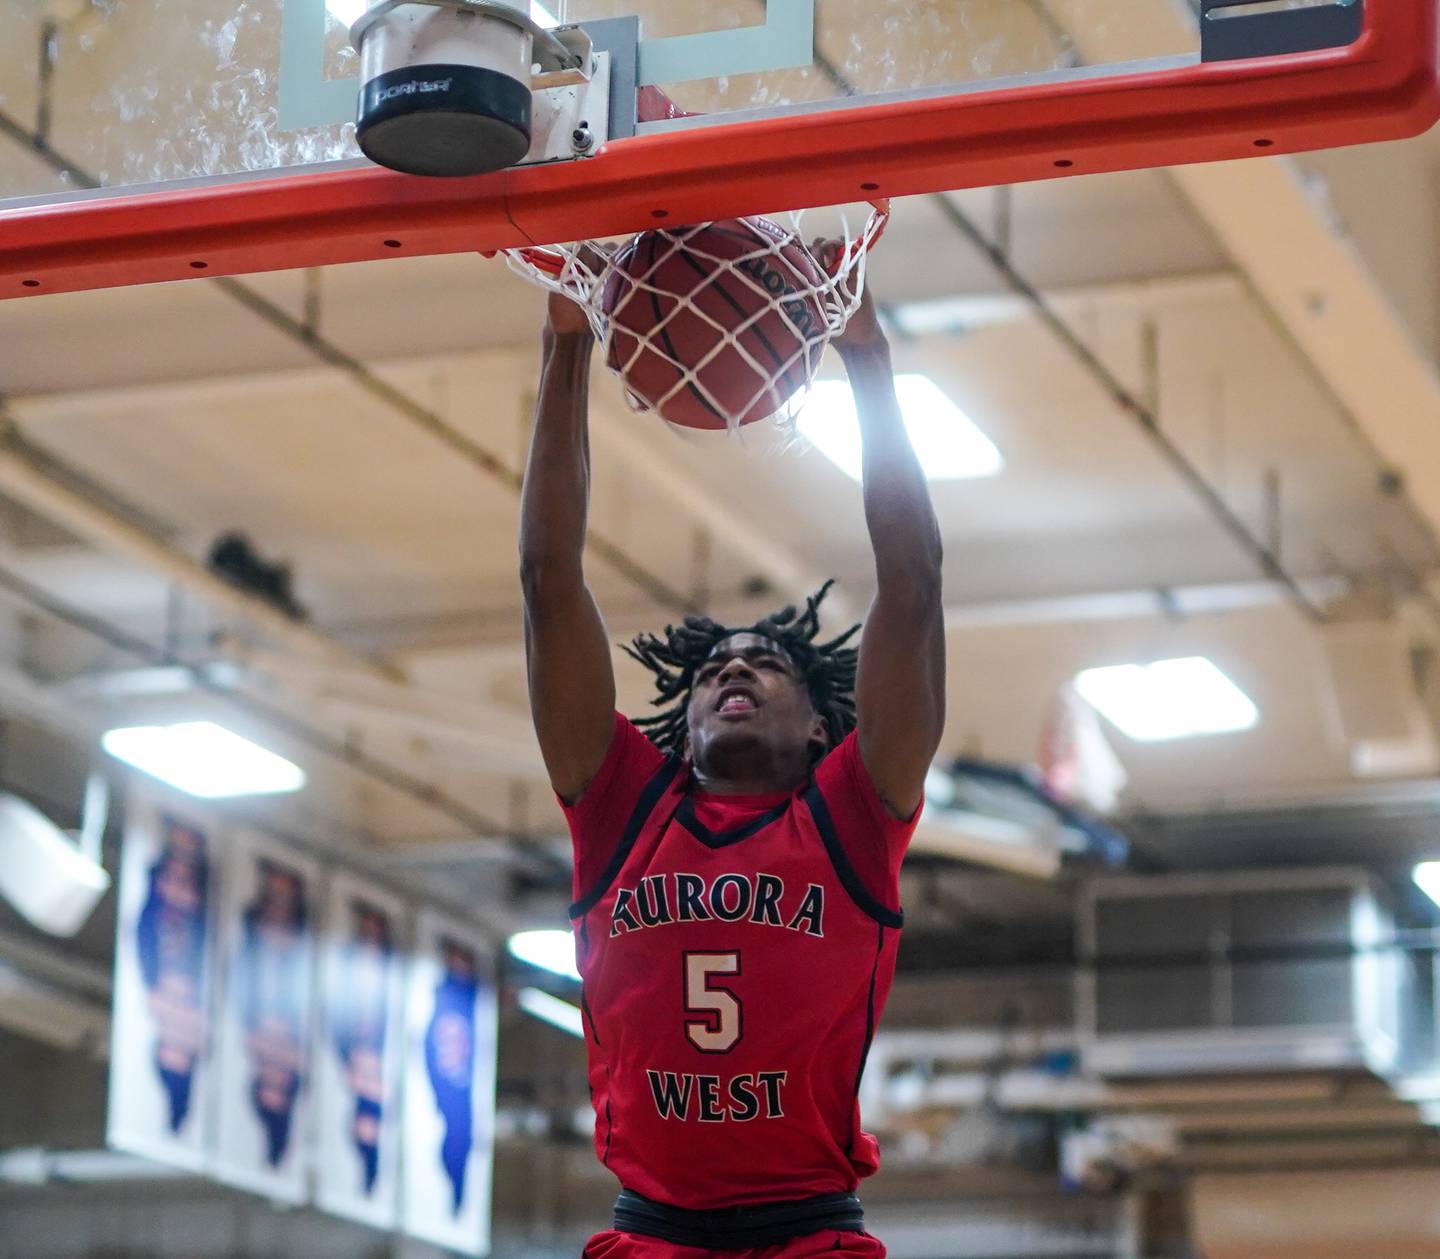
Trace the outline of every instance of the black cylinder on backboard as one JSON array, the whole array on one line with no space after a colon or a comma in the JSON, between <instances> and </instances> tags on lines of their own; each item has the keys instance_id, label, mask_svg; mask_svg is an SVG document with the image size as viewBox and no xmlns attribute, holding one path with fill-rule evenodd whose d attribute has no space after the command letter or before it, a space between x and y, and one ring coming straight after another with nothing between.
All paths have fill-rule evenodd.
<instances>
[{"instance_id":1,"label":"black cylinder on backboard","mask_svg":"<svg viewBox=\"0 0 1440 1259\"><path fill-rule=\"evenodd\" d=\"M365 83L360 94L356 138L363 153L375 163L409 174L450 177L482 174L512 166L524 159L531 145L532 93L529 85L496 70L464 65L438 64L405 67L384 73Z\"/></svg>"}]
</instances>

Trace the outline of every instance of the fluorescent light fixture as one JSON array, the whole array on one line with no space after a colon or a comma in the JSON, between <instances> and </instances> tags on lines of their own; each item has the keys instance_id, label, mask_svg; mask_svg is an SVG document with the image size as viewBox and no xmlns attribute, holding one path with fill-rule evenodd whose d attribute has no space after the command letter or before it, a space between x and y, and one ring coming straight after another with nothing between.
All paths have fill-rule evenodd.
<instances>
[{"instance_id":1,"label":"fluorescent light fixture","mask_svg":"<svg viewBox=\"0 0 1440 1259\"><path fill-rule=\"evenodd\" d=\"M536 988L525 988L518 991L517 1002L523 1011L581 1039L584 1035L582 1013L580 1008Z\"/></svg>"},{"instance_id":2,"label":"fluorescent light fixture","mask_svg":"<svg viewBox=\"0 0 1440 1259\"><path fill-rule=\"evenodd\" d=\"M1134 740L1146 742L1247 730L1256 725L1260 714L1252 700L1206 657L1186 657L1153 662L1089 669L1080 673L1074 681L1080 694L1121 731Z\"/></svg>"},{"instance_id":3,"label":"fluorescent light fixture","mask_svg":"<svg viewBox=\"0 0 1440 1259\"><path fill-rule=\"evenodd\" d=\"M348 29L370 6L369 0L326 0L326 8L331 15ZM535 21L544 26L551 27L558 25L559 21L543 4L531 3L530 12Z\"/></svg>"},{"instance_id":4,"label":"fluorescent light fixture","mask_svg":"<svg viewBox=\"0 0 1440 1259\"><path fill-rule=\"evenodd\" d=\"M570 931L556 929L519 932L509 938L507 946L510 953L519 960L561 976L577 980L582 979L576 965L574 937Z\"/></svg>"},{"instance_id":5,"label":"fluorescent light fixture","mask_svg":"<svg viewBox=\"0 0 1440 1259\"><path fill-rule=\"evenodd\" d=\"M162 726L144 726L112 729L102 736L102 745L107 753L193 796L212 798L293 792L305 785L305 775L298 766L213 722L198 721Z\"/></svg>"},{"instance_id":6,"label":"fluorescent light fixture","mask_svg":"<svg viewBox=\"0 0 1440 1259\"><path fill-rule=\"evenodd\" d=\"M1412 873L1413 882L1433 901L1440 905L1440 861L1427 861L1416 865Z\"/></svg>"},{"instance_id":7,"label":"fluorescent light fixture","mask_svg":"<svg viewBox=\"0 0 1440 1259\"><path fill-rule=\"evenodd\" d=\"M998 449L929 377L921 374L901 374L895 378L896 392L907 431L926 476L932 480L987 477L999 473L1005 465ZM861 439L853 394L846 380L817 380L797 420L799 431L843 472L858 482L861 477Z\"/></svg>"}]
</instances>

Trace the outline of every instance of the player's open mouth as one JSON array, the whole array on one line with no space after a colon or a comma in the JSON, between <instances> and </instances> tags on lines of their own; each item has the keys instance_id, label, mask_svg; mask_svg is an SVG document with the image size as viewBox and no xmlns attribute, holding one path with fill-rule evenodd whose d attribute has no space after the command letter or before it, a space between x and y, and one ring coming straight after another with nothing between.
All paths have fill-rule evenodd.
<instances>
[{"instance_id":1,"label":"player's open mouth","mask_svg":"<svg viewBox=\"0 0 1440 1259\"><path fill-rule=\"evenodd\" d=\"M746 688L730 687L721 692L716 704L716 711L722 714L730 714L754 711L758 706L758 701L754 694Z\"/></svg>"}]
</instances>

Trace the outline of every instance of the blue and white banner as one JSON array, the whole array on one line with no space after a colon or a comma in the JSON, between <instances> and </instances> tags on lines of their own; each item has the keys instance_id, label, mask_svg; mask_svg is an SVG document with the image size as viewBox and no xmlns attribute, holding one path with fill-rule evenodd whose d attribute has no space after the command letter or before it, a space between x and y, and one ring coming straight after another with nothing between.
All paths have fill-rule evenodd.
<instances>
[{"instance_id":1,"label":"blue and white banner","mask_svg":"<svg viewBox=\"0 0 1440 1259\"><path fill-rule=\"evenodd\" d=\"M217 1018L219 1072L216 1089L213 1168L218 1179L274 1199L298 1203L306 1199L309 1144L310 1074L315 922L319 905L318 866L282 847L243 830L229 836L221 914L222 983Z\"/></svg>"},{"instance_id":2,"label":"blue and white banner","mask_svg":"<svg viewBox=\"0 0 1440 1259\"><path fill-rule=\"evenodd\" d=\"M211 988L215 950L216 834L213 819L203 812L137 794L129 802L119 878L107 1125L107 1139L111 1146L196 1171L206 1167L210 1092L213 1084Z\"/></svg>"},{"instance_id":3,"label":"blue and white banner","mask_svg":"<svg viewBox=\"0 0 1440 1259\"><path fill-rule=\"evenodd\" d=\"M346 875L336 875L330 880L321 953L319 1012L313 1057L315 1074L317 1205L328 1211L386 1231L397 1226L399 1210L400 1083L403 1058L403 981L407 918L404 902L368 882Z\"/></svg>"},{"instance_id":4,"label":"blue and white banner","mask_svg":"<svg viewBox=\"0 0 1440 1259\"><path fill-rule=\"evenodd\" d=\"M429 910L418 915L407 982L403 1176L403 1225L408 1234L462 1254L480 1256L489 1253L493 1147L497 1009L494 960L484 940L471 929Z\"/></svg>"}]
</instances>

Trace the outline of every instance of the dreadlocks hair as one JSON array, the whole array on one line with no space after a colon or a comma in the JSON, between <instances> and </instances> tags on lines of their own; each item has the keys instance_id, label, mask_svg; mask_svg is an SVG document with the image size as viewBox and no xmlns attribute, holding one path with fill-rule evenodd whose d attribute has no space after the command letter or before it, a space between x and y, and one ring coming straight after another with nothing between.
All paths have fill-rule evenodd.
<instances>
[{"instance_id":1,"label":"dreadlocks hair","mask_svg":"<svg viewBox=\"0 0 1440 1259\"><path fill-rule=\"evenodd\" d=\"M623 650L655 675L658 694L651 704L663 711L635 721L657 747L672 757L682 755L688 731L687 711L695 674L721 642L738 633L754 633L776 642L785 650L803 679L815 711L822 718L832 749L856 726L855 690L858 650L844 645L862 628L858 623L828 642L815 643L819 628L818 608L835 582L831 579L807 599L803 613L791 605L748 627L726 627L704 616L688 616L680 626L667 626L662 636L642 634Z\"/></svg>"}]
</instances>

